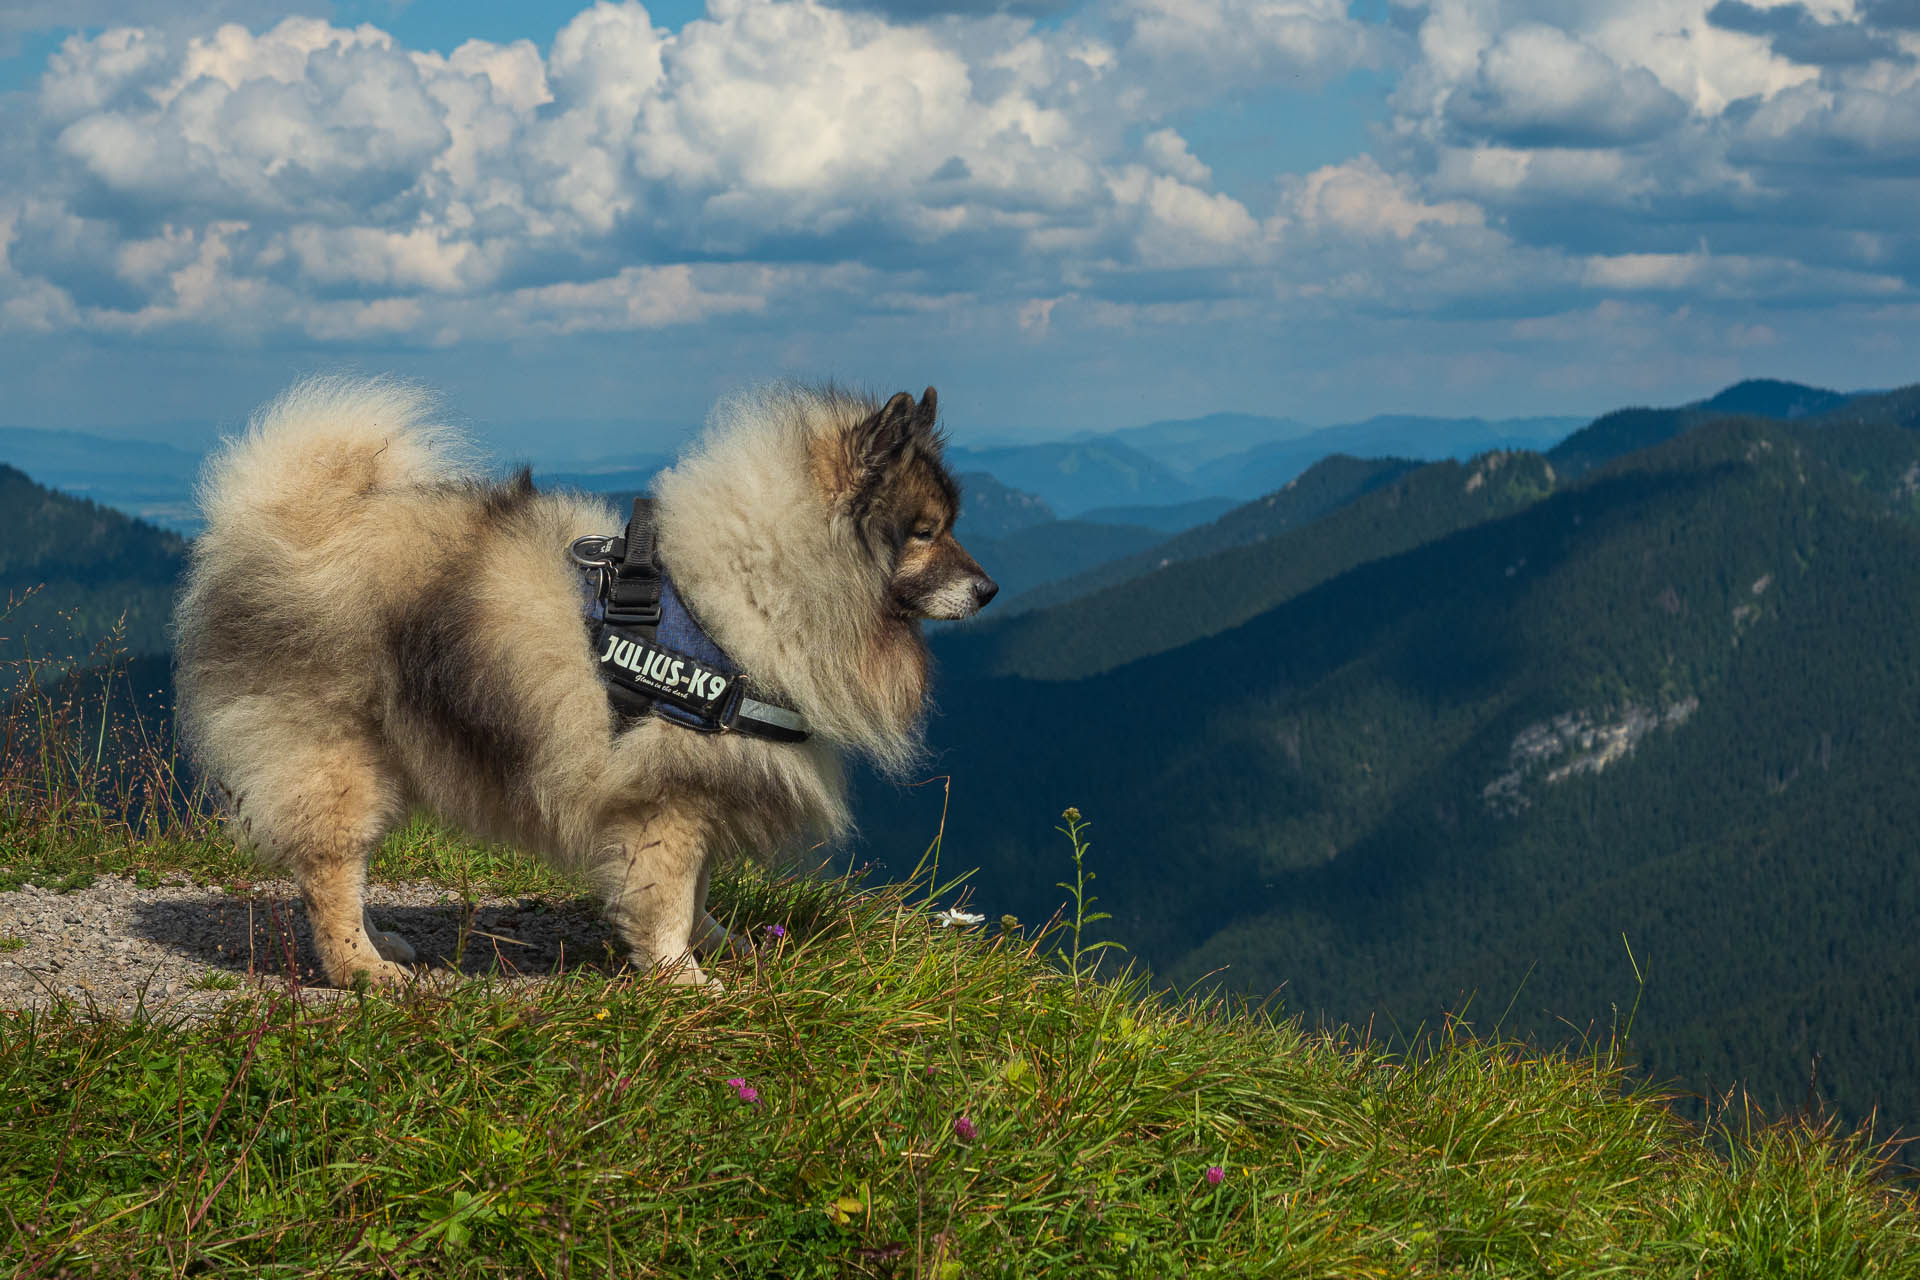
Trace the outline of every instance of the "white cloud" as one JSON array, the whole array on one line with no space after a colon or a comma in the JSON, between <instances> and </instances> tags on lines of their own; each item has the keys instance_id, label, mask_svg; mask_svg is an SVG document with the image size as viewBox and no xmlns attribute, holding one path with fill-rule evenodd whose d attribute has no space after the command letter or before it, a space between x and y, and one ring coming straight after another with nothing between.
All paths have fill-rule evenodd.
<instances>
[{"instance_id":1,"label":"white cloud","mask_svg":"<svg viewBox=\"0 0 1920 1280\"><path fill-rule=\"evenodd\" d=\"M1171 128L1152 131L1143 139L1142 150L1150 162L1165 173L1189 183L1203 184L1212 180L1212 169L1193 155L1186 140Z\"/></svg>"},{"instance_id":2,"label":"white cloud","mask_svg":"<svg viewBox=\"0 0 1920 1280\"><path fill-rule=\"evenodd\" d=\"M1334 0L1212 0L1201 10L1137 0L1104 14L1119 43L1084 25L1047 30L997 12L921 25L803 0L712 0L707 17L668 32L638 3L595 3L564 25L544 59L534 44L469 41L447 55L406 50L380 29L292 16L258 32L233 22L204 32L124 27L66 40L38 88L39 170L0 195L25 240L13 270L70 299L69 323L112 330L171 324L259 331L279 325L332 341L374 331L441 342L449 330L433 298L486 299L497 326L524 312L529 329L566 329L565 308L614 326L663 324L747 308L732 291L711 295L667 270L719 259L815 273L830 288L832 263L980 256L1023 297L1037 284L1147 269L1232 266L1261 242L1259 217L1213 185L1211 170L1175 131L1155 125L1183 59L1229 57L1244 71L1333 76L1371 55L1376 40Z\"/></svg>"},{"instance_id":3,"label":"white cloud","mask_svg":"<svg viewBox=\"0 0 1920 1280\"><path fill-rule=\"evenodd\" d=\"M440 107L425 90L417 63L370 26L347 32L314 19L288 18L258 38L235 24L187 41L182 50L156 53L157 37L120 29L91 40L71 36L51 66L40 91L43 115L49 122L67 121L53 143L79 174L118 196L138 200L143 216L188 211L219 217L306 217L338 222L362 216L409 190L424 167L450 142ZM153 76L163 61L176 67L163 83Z\"/></svg>"},{"instance_id":4,"label":"white cloud","mask_svg":"<svg viewBox=\"0 0 1920 1280\"><path fill-rule=\"evenodd\" d=\"M1417 9L1419 56L1393 93L1395 116L1383 154L1389 169L1414 179L1427 197L1471 200L1521 243L1564 251L1572 262L1650 263L1680 253L1703 236L1735 245L1750 259L1799 260L1803 270L1748 276L1744 288L1768 280L1796 300L1827 285L1843 298L1920 267L1920 245L1910 216L1920 181L1920 34L1873 24L1886 7L1835 0L1750 5L1741 0L1627 0L1605 5L1572 5L1553 0L1432 0ZM1637 288L1635 268L1584 266L1574 273L1589 289ZM1718 269L1681 287L1702 287L1724 278Z\"/></svg>"},{"instance_id":5,"label":"white cloud","mask_svg":"<svg viewBox=\"0 0 1920 1280\"><path fill-rule=\"evenodd\" d=\"M401 233L365 227L336 228L300 224L286 232L286 244L305 278L323 286L350 284L379 289L418 290L447 293L490 282L497 273L474 242L449 238L424 227Z\"/></svg>"},{"instance_id":6,"label":"white cloud","mask_svg":"<svg viewBox=\"0 0 1920 1280\"><path fill-rule=\"evenodd\" d=\"M1706 300L1898 299L1920 262L1910 211L1920 178L1920 72L1912 58L1851 56L1819 68L1799 59L1848 23L1862 26L1852 50L1920 49L1920 35L1872 27L1844 0L1807 4L1777 36L1776 5L1706 17L1715 0L1430 0L1383 27L1349 17L1347 0L1099 0L1073 16L1039 25L1002 3L925 5L712 0L706 17L669 31L638 3L594 3L565 24L548 46L470 41L445 54L406 49L385 31L297 16L265 25L115 27L67 40L49 62L24 134L0 141L0 330L177 333L185 340L405 345L660 330L734 315L911 314L919 324L998 325L1019 341L1132 323L1291 323L1295 317L1498 309L1504 314L1564 315L1600 298L1695 294ZM1194 121L1278 85L1321 85L1363 66L1395 69L1392 114L1374 151L1261 180ZM1790 330L1760 316L1741 317L1749 332Z\"/></svg>"},{"instance_id":7,"label":"white cloud","mask_svg":"<svg viewBox=\"0 0 1920 1280\"><path fill-rule=\"evenodd\" d=\"M1386 43L1381 30L1352 21L1345 0L1119 0L1113 15L1132 28L1124 50L1141 66L1155 68L1164 78L1194 78L1210 97L1226 84L1269 81L1280 77L1316 85L1352 67L1374 64L1384 56ZM1181 91L1173 84L1161 84L1159 89L1173 96Z\"/></svg>"},{"instance_id":8,"label":"white cloud","mask_svg":"<svg viewBox=\"0 0 1920 1280\"><path fill-rule=\"evenodd\" d=\"M1705 249L1687 253L1637 253L1591 256L1584 263L1584 279L1589 284L1617 292L1686 291L1701 299L1772 299L1853 297L1871 299L1901 295L1907 290L1896 275L1816 267L1775 255L1709 254Z\"/></svg>"},{"instance_id":9,"label":"white cloud","mask_svg":"<svg viewBox=\"0 0 1920 1280\"><path fill-rule=\"evenodd\" d=\"M71 37L51 57L42 85L40 104L45 120L56 123L69 121L88 112L105 108L127 89L166 75L167 53L164 40L156 34L136 28L112 28L90 41Z\"/></svg>"},{"instance_id":10,"label":"white cloud","mask_svg":"<svg viewBox=\"0 0 1920 1280\"><path fill-rule=\"evenodd\" d=\"M1404 240L1415 235L1424 225L1465 226L1482 224L1483 215L1477 207L1463 200L1426 204L1406 179L1387 174L1374 159L1362 156L1351 162L1319 168L1297 185L1292 204L1293 214L1307 226L1333 229L1360 237L1392 236Z\"/></svg>"},{"instance_id":11,"label":"white cloud","mask_svg":"<svg viewBox=\"0 0 1920 1280\"><path fill-rule=\"evenodd\" d=\"M509 332L527 318L543 330L560 333L661 328L722 314L759 312L777 283L767 272L674 266L657 268L626 267L614 276L584 283L560 283L517 290L503 298L492 314L497 333ZM737 284L729 289L727 276L737 277Z\"/></svg>"},{"instance_id":12,"label":"white cloud","mask_svg":"<svg viewBox=\"0 0 1920 1280\"><path fill-rule=\"evenodd\" d=\"M1645 141L1665 132L1685 116L1687 106L1644 67L1621 66L1595 46L1555 28L1532 22L1504 32L1481 54L1474 72L1448 93L1444 108L1447 121L1470 139L1483 139L1529 146L1612 146Z\"/></svg>"},{"instance_id":13,"label":"white cloud","mask_svg":"<svg viewBox=\"0 0 1920 1280\"><path fill-rule=\"evenodd\" d=\"M1696 283L1703 276L1707 263L1706 255L1700 254L1640 253L1591 257L1586 264L1587 282L1609 289L1637 290L1653 288L1678 288Z\"/></svg>"},{"instance_id":14,"label":"white cloud","mask_svg":"<svg viewBox=\"0 0 1920 1280\"><path fill-rule=\"evenodd\" d=\"M1845 168L1899 166L1911 173L1920 157L1920 85L1910 84L1891 91L1865 87L1833 88L1811 84L1797 86L1762 102L1733 130L1735 156L1758 163L1775 162Z\"/></svg>"}]
</instances>

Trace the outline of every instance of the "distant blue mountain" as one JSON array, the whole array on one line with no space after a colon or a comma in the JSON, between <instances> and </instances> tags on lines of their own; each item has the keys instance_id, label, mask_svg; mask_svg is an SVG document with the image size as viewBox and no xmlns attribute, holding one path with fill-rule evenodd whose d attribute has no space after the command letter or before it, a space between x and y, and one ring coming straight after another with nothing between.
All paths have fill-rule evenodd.
<instances>
[{"instance_id":1,"label":"distant blue mountain","mask_svg":"<svg viewBox=\"0 0 1920 1280\"><path fill-rule=\"evenodd\" d=\"M112 438L76 431L0 426L0 462L11 464L46 486L95 501L178 533L197 532L200 522L191 495L202 457L196 452L153 441Z\"/></svg>"},{"instance_id":2,"label":"distant blue mountain","mask_svg":"<svg viewBox=\"0 0 1920 1280\"><path fill-rule=\"evenodd\" d=\"M980 538L1001 539L1021 530L1055 522L1056 516L1047 503L1036 495L1006 486L988 472L960 472L957 477L962 489L961 510L955 526L957 535L964 541Z\"/></svg>"},{"instance_id":3,"label":"distant blue mountain","mask_svg":"<svg viewBox=\"0 0 1920 1280\"><path fill-rule=\"evenodd\" d=\"M1729 387L1710 398L1686 407L1723 414L1743 414L1789 420L1825 413L1842 405L1854 397L1848 394L1806 385L1771 379L1749 379Z\"/></svg>"},{"instance_id":4,"label":"distant blue mountain","mask_svg":"<svg viewBox=\"0 0 1920 1280\"><path fill-rule=\"evenodd\" d=\"M1826 414L1860 397L1771 378L1737 383L1704 400L1671 410L1629 410L1604 417L1570 440L1585 418L1545 417L1496 420L1389 414L1316 430L1293 419L1246 413L1218 413L1080 435L1068 441L950 448L947 455L957 471L977 473L967 516L995 537L1047 519L1095 517L1098 523L1137 525L1172 533L1204 523L1229 507L1276 490L1322 459L1339 453L1364 458L1463 459L1494 448L1546 450L1562 442L1555 463L1618 452L1599 437L1620 434L1636 447L1673 434L1684 423L1721 413L1791 419ZM202 456L196 451L150 440L132 440L76 431L0 426L0 462L11 463L43 483L190 535L200 527L191 494ZM658 452L571 463L535 473L538 484L610 495L615 500L647 489L670 458ZM989 501L984 476L1002 486Z\"/></svg>"},{"instance_id":5,"label":"distant blue mountain","mask_svg":"<svg viewBox=\"0 0 1920 1280\"><path fill-rule=\"evenodd\" d=\"M1423 460L1466 459L1491 449L1547 449L1587 421L1576 417L1542 417L1493 420L1478 418L1442 418L1413 415L1380 415L1364 421L1325 428L1294 438L1274 441L1207 462L1186 479L1203 492L1250 499L1281 487L1323 458L1341 454L1362 458L1395 457Z\"/></svg>"},{"instance_id":6,"label":"distant blue mountain","mask_svg":"<svg viewBox=\"0 0 1920 1280\"><path fill-rule=\"evenodd\" d=\"M1222 412L1189 419L1166 420L1104 432L1082 432L1075 440L1112 440L1162 462L1177 472L1189 473L1207 462L1263 444L1305 436L1316 428L1293 419L1242 413Z\"/></svg>"},{"instance_id":7,"label":"distant blue mountain","mask_svg":"<svg viewBox=\"0 0 1920 1280\"><path fill-rule=\"evenodd\" d=\"M1061 441L980 449L950 446L945 456L956 472L986 471L1003 484L1038 496L1062 517L1071 517L1095 508L1128 505L1165 505L1203 496L1164 463L1117 441L1105 438L1085 441Z\"/></svg>"},{"instance_id":8,"label":"distant blue mountain","mask_svg":"<svg viewBox=\"0 0 1920 1280\"><path fill-rule=\"evenodd\" d=\"M1240 505L1236 499L1220 497L1205 497L1168 505L1136 505L1099 508L1082 513L1080 519L1090 522L1144 527L1168 534L1178 533L1212 522Z\"/></svg>"}]
</instances>

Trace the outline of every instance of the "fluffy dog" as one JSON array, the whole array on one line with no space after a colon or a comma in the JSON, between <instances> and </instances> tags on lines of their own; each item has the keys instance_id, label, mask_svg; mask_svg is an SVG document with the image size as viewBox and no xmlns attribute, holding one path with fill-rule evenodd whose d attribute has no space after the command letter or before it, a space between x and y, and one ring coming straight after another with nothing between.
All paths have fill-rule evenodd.
<instances>
[{"instance_id":1,"label":"fluffy dog","mask_svg":"<svg viewBox=\"0 0 1920 1280\"><path fill-rule=\"evenodd\" d=\"M781 386L722 403L700 442L656 479L658 552L681 596L759 691L805 715L814 736L794 745L615 714L596 669L571 542L620 529L625 519L589 497L536 491L525 469L508 482L485 480L462 462L459 439L430 423L430 398L398 382L322 378L293 386L210 461L199 491L205 519L176 616L179 722L205 773L221 786L246 842L297 881L308 906L318 958L331 983L404 980L414 951L401 937L373 929L362 906L366 863L384 835L416 808L586 872L637 963L689 985L710 983L696 959L731 942L704 908L710 867L716 854L773 848L801 835L832 837L849 827L841 754L847 748L898 774L918 752L928 665L919 619L971 616L997 588L953 536L958 490L942 462L934 391L877 402L839 390Z\"/></svg>"}]
</instances>

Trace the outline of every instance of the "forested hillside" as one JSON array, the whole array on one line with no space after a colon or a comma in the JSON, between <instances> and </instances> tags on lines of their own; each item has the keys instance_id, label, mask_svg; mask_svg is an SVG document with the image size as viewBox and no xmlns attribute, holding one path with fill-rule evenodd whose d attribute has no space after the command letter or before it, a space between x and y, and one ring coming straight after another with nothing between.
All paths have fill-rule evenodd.
<instances>
[{"instance_id":1,"label":"forested hillside","mask_svg":"<svg viewBox=\"0 0 1920 1280\"><path fill-rule=\"evenodd\" d=\"M980 537L998 537L1058 519L1051 508L1038 496L1003 485L990 474L983 472L965 472L957 476L962 492L961 509L954 528L962 540Z\"/></svg>"},{"instance_id":2,"label":"forested hillside","mask_svg":"<svg viewBox=\"0 0 1920 1280\"><path fill-rule=\"evenodd\" d=\"M1553 469L1537 454L1493 454L1470 464L1443 462L1424 466L1290 534L1163 566L1065 605L997 622L988 614L979 626L956 633L941 646L941 657L954 675L1016 675L1046 679L1069 679L1106 670L1236 626L1313 586L1366 561L1408 550L1445 534L1527 506L1553 488Z\"/></svg>"},{"instance_id":3,"label":"forested hillside","mask_svg":"<svg viewBox=\"0 0 1920 1280\"><path fill-rule=\"evenodd\" d=\"M1639 995L1627 945L1650 976L1634 1034L1647 1070L1703 1090L1745 1080L1763 1100L1798 1104L1811 1086L1850 1117L1920 1122L1920 1078L1908 1052L1920 1020L1920 678L1920 536L1910 515L1920 474L1920 436L1852 403L1793 423L1721 417L1609 462L1590 438L1588 474L1569 486L1534 454L1426 467L1306 528L939 646L948 672L932 737L953 787L943 849L955 864L979 865L981 902L1022 915L1048 912L1062 897L1044 853L1059 806L1074 803L1098 821L1097 889L1120 937L1167 982L1212 981L1279 996L1288 1010L1405 1033L1466 1005L1510 1030L1556 1040L1605 1023ZM939 797L870 788L862 814L875 847L905 848L939 822Z\"/></svg>"},{"instance_id":4,"label":"forested hillside","mask_svg":"<svg viewBox=\"0 0 1920 1280\"><path fill-rule=\"evenodd\" d=\"M991 573L1003 594L1011 598L1042 587L1060 577L1086 571L1116 558L1145 553L1166 538L1161 532L1138 526L1107 524L1081 520L1063 520L1016 530L1001 537L968 537L965 547L984 565L992 565Z\"/></svg>"},{"instance_id":5,"label":"forested hillside","mask_svg":"<svg viewBox=\"0 0 1920 1280\"><path fill-rule=\"evenodd\" d=\"M12 603L0 633L7 645L0 659L15 660L28 655L58 659L84 654L124 624L124 648L134 655L168 650L167 628L176 581L184 564L185 544L181 537L97 504L48 489L11 466L0 464L0 610Z\"/></svg>"},{"instance_id":6,"label":"forested hillside","mask_svg":"<svg viewBox=\"0 0 1920 1280\"><path fill-rule=\"evenodd\" d=\"M996 606L995 622L1014 613L1049 607L1127 582L1170 565L1257 542L1303 526L1421 466L1401 458L1359 459L1337 454L1319 462L1274 493L1221 514L1217 519L1156 543L1146 550L1111 558L1070 576L1057 574L1044 585Z\"/></svg>"},{"instance_id":7,"label":"forested hillside","mask_svg":"<svg viewBox=\"0 0 1920 1280\"><path fill-rule=\"evenodd\" d=\"M1198 489L1252 499L1277 489L1301 474L1321 458L1342 454L1360 457L1409 457L1429 461L1451 458L1461 460L1490 451L1535 450L1554 444L1582 421L1563 417L1512 419L1493 421L1477 418L1454 419L1415 415L1380 415L1364 421L1328 427L1293 438L1271 440L1238 453L1215 459L1194 469L1188 478Z\"/></svg>"},{"instance_id":8,"label":"forested hillside","mask_svg":"<svg viewBox=\"0 0 1920 1280\"><path fill-rule=\"evenodd\" d=\"M975 449L951 445L946 452L947 461L959 472L988 472L1007 486L1039 496L1059 514L1073 517L1094 508L1126 504L1171 504L1202 496L1174 471L1151 457L1112 440L1097 439L1073 442L1051 442Z\"/></svg>"}]
</instances>

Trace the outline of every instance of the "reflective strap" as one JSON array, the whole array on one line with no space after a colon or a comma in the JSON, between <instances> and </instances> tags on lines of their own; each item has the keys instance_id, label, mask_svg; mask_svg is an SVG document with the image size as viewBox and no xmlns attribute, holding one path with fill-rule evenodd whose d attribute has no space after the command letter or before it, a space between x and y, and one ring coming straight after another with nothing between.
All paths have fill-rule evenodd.
<instances>
[{"instance_id":1,"label":"reflective strap","mask_svg":"<svg viewBox=\"0 0 1920 1280\"><path fill-rule=\"evenodd\" d=\"M794 741L810 736L811 729L804 716L792 709L760 701L750 697L742 697L734 721L736 729L746 728L750 733L755 727L794 735Z\"/></svg>"}]
</instances>

